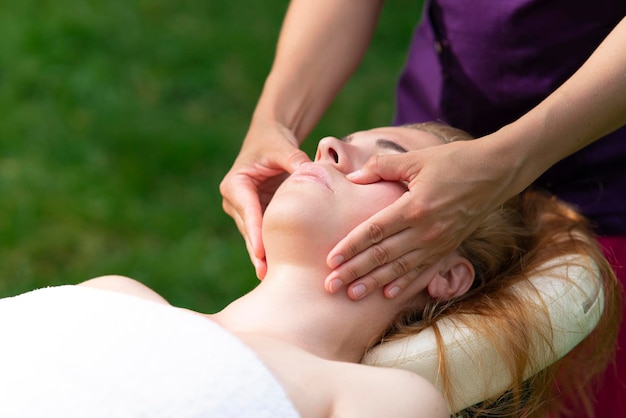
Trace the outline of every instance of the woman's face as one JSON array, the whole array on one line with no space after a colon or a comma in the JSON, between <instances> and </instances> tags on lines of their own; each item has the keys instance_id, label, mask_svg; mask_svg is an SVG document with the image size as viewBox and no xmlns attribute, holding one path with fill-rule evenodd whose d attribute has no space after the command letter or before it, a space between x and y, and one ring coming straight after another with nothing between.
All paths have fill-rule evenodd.
<instances>
[{"instance_id":1,"label":"woman's face","mask_svg":"<svg viewBox=\"0 0 626 418\"><path fill-rule=\"evenodd\" d=\"M381 181L364 185L356 184L347 179L346 175L361 168L371 156L379 154L397 154L441 144L440 140L432 134L411 128L395 127L385 127L355 133L341 140L333 137L326 137L320 141L314 162L303 165L284 181L275 194L264 215L263 240L269 239L268 233L276 228L284 233L295 232L306 235L310 242L327 241L326 247L333 245L357 225L396 200L407 190L405 184L398 182Z\"/></svg>"}]
</instances>

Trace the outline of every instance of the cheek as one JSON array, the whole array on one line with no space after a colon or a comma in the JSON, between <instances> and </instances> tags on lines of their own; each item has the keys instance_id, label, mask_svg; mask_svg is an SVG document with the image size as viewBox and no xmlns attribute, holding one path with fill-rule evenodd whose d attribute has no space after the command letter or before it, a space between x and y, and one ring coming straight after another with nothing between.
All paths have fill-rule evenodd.
<instances>
[{"instance_id":1,"label":"cheek","mask_svg":"<svg viewBox=\"0 0 626 418\"><path fill-rule=\"evenodd\" d=\"M305 234L312 240L330 240L335 242L342 238L355 227L379 211L396 201L407 190L398 183L387 182L359 185L346 181L334 183L335 192L331 193L316 186L312 186L308 183L283 185L276 193L265 213L263 219L263 235L265 241L269 236L270 231L281 231L280 235L291 233Z\"/></svg>"},{"instance_id":2,"label":"cheek","mask_svg":"<svg viewBox=\"0 0 626 418\"><path fill-rule=\"evenodd\" d=\"M372 184L358 186L358 193L355 194L354 199L347 199L346 204L350 205L352 213L356 221L361 222L366 219L395 202L405 191L404 187L396 183L386 182L380 182Z\"/></svg>"}]
</instances>

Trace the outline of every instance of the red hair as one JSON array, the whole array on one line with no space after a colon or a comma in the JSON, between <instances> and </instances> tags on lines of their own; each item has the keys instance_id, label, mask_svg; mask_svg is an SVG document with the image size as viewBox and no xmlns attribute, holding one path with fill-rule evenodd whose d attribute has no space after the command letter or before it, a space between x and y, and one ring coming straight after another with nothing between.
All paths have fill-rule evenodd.
<instances>
[{"instance_id":1,"label":"red hair","mask_svg":"<svg viewBox=\"0 0 626 418\"><path fill-rule=\"evenodd\" d=\"M383 340L398 339L432 326L439 341L439 365L442 372L445 396L451 404L454 397L454 384L446 378L446 354L436 325L440 319L452 315L487 339L509 366L509 374L512 378L509 389L496 399L490 399L465 411L469 415L532 417L545 416L548 412L554 417L567 417L569 407L593 415L594 383L609 365L614 354L621 313L621 295L619 283L610 265L603 255L587 220L572 207L556 198L539 192L527 191L511 199L488 216L476 230L456 250L474 265L476 277L471 289L464 295L454 300L444 302L430 301L424 310L404 313L384 336ZM593 332L561 359L529 378L525 378L524 372L533 366L532 354L538 345L549 347L552 340L551 329L545 326L548 313L540 298L534 303L521 296L513 285L527 285L532 288L529 278L540 271L547 262L569 254L581 255L591 263L582 267L592 270L598 277L604 296L604 307L599 321ZM465 132L437 123L409 125L434 134L448 142L452 135L454 140L471 138ZM572 281L566 275L557 279Z\"/></svg>"}]
</instances>

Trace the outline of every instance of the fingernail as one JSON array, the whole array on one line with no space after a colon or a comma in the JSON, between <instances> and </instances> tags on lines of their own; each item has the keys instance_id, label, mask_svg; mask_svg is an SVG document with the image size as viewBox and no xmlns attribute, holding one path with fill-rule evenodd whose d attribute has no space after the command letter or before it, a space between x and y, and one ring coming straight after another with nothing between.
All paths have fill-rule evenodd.
<instances>
[{"instance_id":1,"label":"fingernail","mask_svg":"<svg viewBox=\"0 0 626 418\"><path fill-rule=\"evenodd\" d=\"M362 284L358 284L352 288L352 293L355 298L360 298L365 294L367 289L365 285Z\"/></svg>"},{"instance_id":2,"label":"fingernail","mask_svg":"<svg viewBox=\"0 0 626 418\"><path fill-rule=\"evenodd\" d=\"M388 293L388 297L391 298L395 297L400 291L401 290L399 286L394 286L390 288L387 293Z\"/></svg>"},{"instance_id":3,"label":"fingernail","mask_svg":"<svg viewBox=\"0 0 626 418\"><path fill-rule=\"evenodd\" d=\"M348 174L346 177L351 180L352 179L356 178L361 174L361 170L358 170Z\"/></svg>"},{"instance_id":4,"label":"fingernail","mask_svg":"<svg viewBox=\"0 0 626 418\"><path fill-rule=\"evenodd\" d=\"M344 259L345 258L341 255L338 255L331 258L329 267L333 269L343 263Z\"/></svg>"},{"instance_id":5,"label":"fingernail","mask_svg":"<svg viewBox=\"0 0 626 418\"><path fill-rule=\"evenodd\" d=\"M337 291L342 287L343 283L341 280L337 279L332 279L334 280L331 280L329 285L329 289L331 293L335 293Z\"/></svg>"}]
</instances>

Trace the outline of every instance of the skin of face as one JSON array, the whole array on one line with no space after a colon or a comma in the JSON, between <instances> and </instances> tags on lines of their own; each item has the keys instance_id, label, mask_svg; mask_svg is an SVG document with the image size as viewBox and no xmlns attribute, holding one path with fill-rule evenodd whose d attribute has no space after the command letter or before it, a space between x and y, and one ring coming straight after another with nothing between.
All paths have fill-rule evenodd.
<instances>
[{"instance_id":1,"label":"skin of face","mask_svg":"<svg viewBox=\"0 0 626 418\"><path fill-rule=\"evenodd\" d=\"M384 181L364 185L351 182L346 176L362 167L371 156L379 154L396 154L442 144L440 140L432 134L412 128L398 127L387 127L357 132L342 139L327 137L320 140L314 162L305 164L284 181L275 194L264 215L263 238L267 249L272 247L271 241L275 238L286 238L295 232L307 238L307 246L310 251L321 251L325 254L343 237L357 225L399 198L407 189L403 183ZM282 257L288 251L283 244Z\"/></svg>"},{"instance_id":2,"label":"skin of face","mask_svg":"<svg viewBox=\"0 0 626 418\"><path fill-rule=\"evenodd\" d=\"M417 150L443 143L435 135L409 128L381 128L355 133L341 140L330 137L321 139L314 162L304 165L285 180L268 206L264 216L263 233L267 257L268 272L263 281L250 292L232 303L212 318L237 334L260 334L274 336L324 358L354 362L358 361L367 347L386 330L399 313L407 309L420 310L430 298L447 299L464 290L465 279L459 277L459 257L453 254L442 258L423 271L417 272L404 291L391 300L384 296L382 288L360 301L354 301L344 292L330 294L323 288L323 281L330 270L325 261L328 250L354 226L395 201L406 192L406 185L401 182L382 181L370 184L355 184L346 176L361 168L371 156Z\"/></svg>"}]
</instances>

